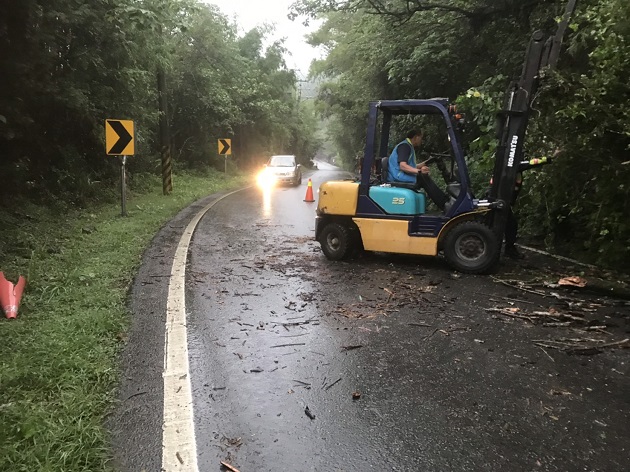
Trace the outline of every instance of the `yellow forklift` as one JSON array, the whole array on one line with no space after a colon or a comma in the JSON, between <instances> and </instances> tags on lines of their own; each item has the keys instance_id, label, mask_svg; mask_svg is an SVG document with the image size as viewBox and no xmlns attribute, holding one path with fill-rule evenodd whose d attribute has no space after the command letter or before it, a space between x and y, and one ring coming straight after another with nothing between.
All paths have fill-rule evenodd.
<instances>
[{"instance_id":1,"label":"yellow forklift","mask_svg":"<svg viewBox=\"0 0 630 472\"><path fill-rule=\"evenodd\" d=\"M518 173L529 168L549 163L549 159L524 160L523 145L532 104L542 69L556 65L563 36L576 5L576 0L570 0L555 35L547 37L541 30L532 35L520 79L509 86L505 109L499 113L497 133L499 141L496 151L492 183L488 198L478 199L473 195L461 141L463 118L446 99L387 100L370 102L366 142L360 177L357 181L331 181L323 183L319 188L315 235L326 257L332 260L346 259L356 255L362 250L390 253L435 256L442 250L448 263L456 270L466 273L487 273L495 267L500 257L503 236ZM452 201L444 212L427 212L426 195L413 184L390 182L387 177L387 157L392 119L401 115L428 115L442 123L448 138L451 169L448 173L447 192Z\"/></svg>"}]
</instances>

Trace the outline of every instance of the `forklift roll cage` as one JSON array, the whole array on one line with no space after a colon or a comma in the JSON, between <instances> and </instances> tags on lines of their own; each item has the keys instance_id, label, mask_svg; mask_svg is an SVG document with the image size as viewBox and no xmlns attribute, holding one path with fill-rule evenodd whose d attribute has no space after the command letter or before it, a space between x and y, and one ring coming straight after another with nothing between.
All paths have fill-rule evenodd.
<instances>
[{"instance_id":1,"label":"forklift roll cage","mask_svg":"<svg viewBox=\"0 0 630 472\"><path fill-rule=\"evenodd\" d=\"M358 215L375 215L382 213L368 196L373 165L380 166L380 159L375 158L388 155L389 136L392 117L398 115L440 115L446 124L451 151L458 173L457 178L460 188L455 202L443 218L434 218L436 222L440 220L447 220L461 214L483 207L494 209L491 215L490 225L497 235L503 235L510 205L513 200L518 172L533 166L524 160L524 144L532 103L537 90L542 69L556 67L563 38L570 19L576 7L577 0L569 0L564 15L557 28L555 35L547 36L541 31L534 31L527 50L520 79L509 86L504 110L498 114L497 129L498 145L496 149L492 181L488 200L475 200L472 195L469 176L455 117L451 114L448 100L441 98L425 100L387 100L371 102L369 108L366 143L359 189ZM382 126L378 137L378 125L379 111L382 115ZM444 223L435 228L436 234ZM377 135L378 139L378 153L376 153ZM539 165L550 162L546 160Z\"/></svg>"},{"instance_id":2,"label":"forklift roll cage","mask_svg":"<svg viewBox=\"0 0 630 472\"><path fill-rule=\"evenodd\" d=\"M532 105L543 68L555 66L565 30L578 0L568 0L565 14L552 37L538 30L531 36L520 78L509 87L504 108L497 116L497 144L490 192L485 200L476 199L472 191L460 134L462 119L445 98L373 101L369 103L367 132L360 181L332 181L321 184L315 226L315 237L328 259L339 260L358 254L362 249L379 252L434 256L442 251L448 263L457 270L469 273L484 273L492 269L500 257L502 240L514 195L517 177L520 171L550 162L550 158L524 161L524 143ZM452 166L449 175L441 166L451 200L443 212L426 212L426 197L412 184L386 181L387 170L379 167L388 164L392 119L402 115L431 115L441 118L445 124ZM373 178L373 168L381 176L377 184Z\"/></svg>"},{"instance_id":3,"label":"forklift roll cage","mask_svg":"<svg viewBox=\"0 0 630 472\"><path fill-rule=\"evenodd\" d=\"M388 155L391 122L394 116L425 115L435 115L441 117L446 125L451 155L456 165L459 190L456 200L449 210L444 214L435 215L425 214L414 216L410 222L409 234L437 236L446 222L454 216L474 210L475 206L470 192L468 172L455 119L451 114L448 100L443 98L434 99L390 100L369 102L368 129L362 168L357 209L357 216L375 218L384 217L398 219L408 219L410 217L386 215L381 207L375 204L369 195L373 166L380 173L381 158ZM379 116L381 120L381 125L379 130Z\"/></svg>"},{"instance_id":4,"label":"forklift roll cage","mask_svg":"<svg viewBox=\"0 0 630 472\"><path fill-rule=\"evenodd\" d=\"M461 189L468 191L468 175L463 152L460 144L461 140L457 134L449 112L449 103L447 99L439 98L440 99L416 100L392 100L369 102L368 129L363 166L361 176L360 195L366 195L368 191L372 167L377 154L375 150L377 141L379 111L382 116L382 123L380 133L378 156L383 157L388 155L389 139L392 117L398 115L440 115L446 124L449 141L451 145L451 150L459 171L459 180L462 185L467 185ZM377 160L376 165L380 165Z\"/></svg>"}]
</instances>

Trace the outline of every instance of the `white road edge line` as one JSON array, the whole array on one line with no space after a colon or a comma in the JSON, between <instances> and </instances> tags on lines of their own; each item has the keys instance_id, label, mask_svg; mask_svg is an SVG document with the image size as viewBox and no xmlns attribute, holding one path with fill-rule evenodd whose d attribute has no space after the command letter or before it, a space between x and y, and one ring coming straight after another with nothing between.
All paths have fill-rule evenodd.
<instances>
[{"instance_id":1,"label":"white road edge line","mask_svg":"<svg viewBox=\"0 0 630 472\"><path fill-rule=\"evenodd\" d=\"M185 298L185 273L188 250L192 236L200 220L212 207L225 198L246 189L245 188L228 193L215 200L200 211L187 226L179 242L174 258L169 282L165 336L163 380L164 378L164 387L162 472L182 471L198 472L197 453L194 422L191 382L189 368Z\"/></svg>"}]
</instances>

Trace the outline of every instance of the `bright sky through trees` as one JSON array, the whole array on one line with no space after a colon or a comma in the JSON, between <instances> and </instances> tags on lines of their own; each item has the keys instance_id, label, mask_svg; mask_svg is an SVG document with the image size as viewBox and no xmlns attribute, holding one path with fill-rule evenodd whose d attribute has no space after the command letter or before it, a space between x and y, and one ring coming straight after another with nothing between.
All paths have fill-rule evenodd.
<instances>
[{"instance_id":1,"label":"bright sky through trees","mask_svg":"<svg viewBox=\"0 0 630 472\"><path fill-rule=\"evenodd\" d=\"M290 54L286 56L287 67L297 69L303 78L307 75L310 64L313 59L319 59L321 55L318 50L305 43L304 35L314 31L319 23L313 22L306 28L299 19L292 21L287 18L290 5L296 0L204 0L208 3L217 5L223 13L237 22L241 33L249 30L256 26L264 24L275 24L275 32L270 36L271 40L285 38L285 46Z\"/></svg>"}]
</instances>

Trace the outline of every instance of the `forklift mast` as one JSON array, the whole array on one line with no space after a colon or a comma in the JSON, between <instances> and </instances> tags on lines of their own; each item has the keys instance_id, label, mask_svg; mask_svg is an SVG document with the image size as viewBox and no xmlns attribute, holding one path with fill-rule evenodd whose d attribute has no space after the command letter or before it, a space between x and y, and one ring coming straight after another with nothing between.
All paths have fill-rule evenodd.
<instances>
[{"instance_id":1,"label":"forklift mast","mask_svg":"<svg viewBox=\"0 0 630 472\"><path fill-rule=\"evenodd\" d=\"M499 141L496 151L490 196L490 200L499 211L495 212L492 225L497 234L503 234L510 207L513 201L518 172L532 165L526 165L523 147L532 105L539 83L541 71L546 67L555 67L568 23L576 7L577 0L569 0L565 13L557 28L555 35L547 37L542 31L534 31L528 47L520 79L509 86L505 107L498 115L497 137Z\"/></svg>"}]
</instances>

